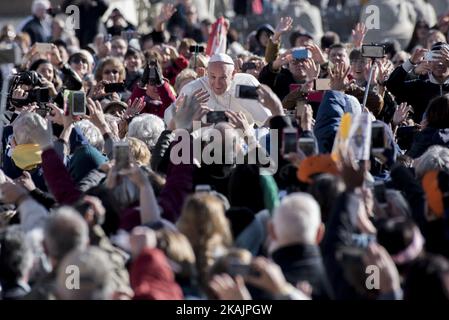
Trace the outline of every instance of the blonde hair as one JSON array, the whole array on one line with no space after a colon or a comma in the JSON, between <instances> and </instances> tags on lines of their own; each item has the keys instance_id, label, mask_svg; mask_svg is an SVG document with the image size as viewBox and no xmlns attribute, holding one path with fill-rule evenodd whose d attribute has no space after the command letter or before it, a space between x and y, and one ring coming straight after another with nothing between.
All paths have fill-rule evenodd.
<instances>
[{"instance_id":1,"label":"blonde hair","mask_svg":"<svg viewBox=\"0 0 449 320\"><path fill-rule=\"evenodd\" d=\"M123 64L118 58L112 57L108 57L100 61L98 68L96 69L95 76L95 80L97 81L101 81L103 76L103 71L105 67L105 66L110 65L116 66L119 72L119 81L124 81L125 79L125 68Z\"/></svg>"},{"instance_id":2,"label":"blonde hair","mask_svg":"<svg viewBox=\"0 0 449 320\"><path fill-rule=\"evenodd\" d=\"M200 284L203 288L207 287L208 272L217 257L216 254L217 250L229 248L232 244L232 237L228 220L225 215L223 204L219 198L213 195L205 193L197 193L188 197L183 207L181 215L177 223L178 228L190 241L196 257L196 263Z\"/></svg>"},{"instance_id":3,"label":"blonde hair","mask_svg":"<svg viewBox=\"0 0 449 320\"><path fill-rule=\"evenodd\" d=\"M198 77L197 73L192 69L188 68L186 68L177 75L174 86L175 91L179 94L182 88L181 85L182 84L187 80L189 79L196 80Z\"/></svg>"},{"instance_id":4,"label":"blonde hair","mask_svg":"<svg viewBox=\"0 0 449 320\"><path fill-rule=\"evenodd\" d=\"M199 67L207 68L209 61L209 57L206 57L208 56L202 54L198 54L196 57L196 65L197 69ZM190 57L188 68L194 69L195 65L195 55L192 55L191 59Z\"/></svg>"},{"instance_id":5,"label":"blonde hair","mask_svg":"<svg viewBox=\"0 0 449 320\"><path fill-rule=\"evenodd\" d=\"M137 163L140 166L146 166L150 164L151 156L151 154L146 144L142 141L136 138L132 137L128 137L127 140L129 144L130 150L130 152L133 158Z\"/></svg>"},{"instance_id":6,"label":"blonde hair","mask_svg":"<svg viewBox=\"0 0 449 320\"><path fill-rule=\"evenodd\" d=\"M156 232L157 238L157 247L164 252L168 259L177 264L178 269L174 270L176 274L183 278L190 278L196 276L195 271L195 261L196 263L195 255L188 239L180 232L166 229L162 229Z\"/></svg>"}]
</instances>

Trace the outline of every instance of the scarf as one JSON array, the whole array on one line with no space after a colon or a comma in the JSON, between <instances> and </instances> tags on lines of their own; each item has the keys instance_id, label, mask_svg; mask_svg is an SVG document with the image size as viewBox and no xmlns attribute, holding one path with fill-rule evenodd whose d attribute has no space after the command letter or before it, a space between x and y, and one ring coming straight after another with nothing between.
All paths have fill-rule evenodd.
<instances>
[{"instance_id":1,"label":"scarf","mask_svg":"<svg viewBox=\"0 0 449 320\"><path fill-rule=\"evenodd\" d=\"M31 170L37 167L42 161L41 156L42 152L38 144L21 144L23 145L18 145L13 149L12 154L12 159L17 167L23 170Z\"/></svg>"}]
</instances>

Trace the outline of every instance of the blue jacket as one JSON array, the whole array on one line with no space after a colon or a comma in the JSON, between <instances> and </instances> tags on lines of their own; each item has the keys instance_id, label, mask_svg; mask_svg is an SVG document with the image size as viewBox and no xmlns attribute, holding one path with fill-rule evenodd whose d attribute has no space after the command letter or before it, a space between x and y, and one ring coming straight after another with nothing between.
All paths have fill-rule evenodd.
<instances>
[{"instance_id":1,"label":"blue jacket","mask_svg":"<svg viewBox=\"0 0 449 320\"><path fill-rule=\"evenodd\" d=\"M347 112L354 113L360 113L361 109L360 105L356 98L339 91L327 91L324 96L318 110L314 132L318 143L319 153L331 153L336 134L341 121L342 116Z\"/></svg>"}]
</instances>

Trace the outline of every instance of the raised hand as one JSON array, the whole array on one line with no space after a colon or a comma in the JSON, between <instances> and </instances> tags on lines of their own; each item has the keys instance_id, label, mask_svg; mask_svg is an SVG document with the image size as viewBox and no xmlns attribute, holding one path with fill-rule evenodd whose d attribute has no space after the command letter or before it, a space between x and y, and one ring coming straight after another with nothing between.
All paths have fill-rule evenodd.
<instances>
[{"instance_id":1,"label":"raised hand","mask_svg":"<svg viewBox=\"0 0 449 320\"><path fill-rule=\"evenodd\" d=\"M282 103L277 95L273 92L271 88L264 84L261 84L259 88L257 89L258 95L259 95L258 100L262 105L270 110L273 116L278 115L284 115L284 113Z\"/></svg>"},{"instance_id":2,"label":"raised hand","mask_svg":"<svg viewBox=\"0 0 449 320\"><path fill-rule=\"evenodd\" d=\"M290 17L281 17L281 18L277 26L276 27L275 32L272 38L273 42L275 42L279 41L280 38L283 33L290 31L292 27L293 19Z\"/></svg>"},{"instance_id":3,"label":"raised hand","mask_svg":"<svg viewBox=\"0 0 449 320\"><path fill-rule=\"evenodd\" d=\"M306 59L303 65L304 67L304 72L306 73L308 82L309 81L318 78L320 71L320 67L319 63L318 66L313 59Z\"/></svg>"},{"instance_id":4,"label":"raised hand","mask_svg":"<svg viewBox=\"0 0 449 320\"><path fill-rule=\"evenodd\" d=\"M287 51L279 55L275 61L273 61L272 66L273 70L280 70L282 66L286 65L287 64L291 61L292 57L291 54L291 50L287 50Z\"/></svg>"},{"instance_id":5,"label":"raised hand","mask_svg":"<svg viewBox=\"0 0 449 320\"><path fill-rule=\"evenodd\" d=\"M320 47L316 44L314 43L310 43L305 46L312 54L312 58L316 63L321 64L325 63L326 61L325 55L324 54Z\"/></svg>"},{"instance_id":6,"label":"raised hand","mask_svg":"<svg viewBox=\"0 0 449 320\"><path fill-rule=\"evenodd\" d=\"M216 295L220 300L251 300L251 297L245 285L243 278L240 276L236 276L234 280L230 275L226 274L222 274L220 275L215 275L209 284L211 289Z\"/></svg>"},{"instance_id":7,"label":"raised hand","mask_svg":"<svg viewBox=\"0 0 449 320\"><path fill-rule=\"evenodd\" d=\"M423 60L425 55L429 50L428 50L424 48L419 48L415 50L410 58L411 63L415 65L419 63Z\"/></svg>"},{"instance_id":8,"label":"raised hand","mask_svg":"<svg viewBox=\"0 0 449 320\"><path fill-rule=\"evenodd\" d=\"M336 64L335 64L334 68L329 68L329 75L331 80L330 82L330 86L332 90L342 91L346 90L347 86L350 84L348 79L347 77L350 71L350 67L345 65L344 63L338 63Z\"/></svg>"},{"instance_id":9,"label":"raised hand","mask_svg":"<svg viewBox=\"0 0 449 320\"><path fill-rule=\"evenodd\" d=\"M142 95L142 97L134 99L134 101L128 100L128 107L125 112L123 116L124 119L129 119L134 117L137 115L144 109L145 105L145 99Z\"/></svg>"},{"instance_id":10,"label":"raised hand","mask_svg":"<svg viewBox=\"0 0 449 320\"><path fill-rule=\"evenodd\" d=\"M352 41L354 45L354 47L358 49L362 47L364 39L368 31L368 30L365 24L363 23L357 23L357 24L353 30L352 31Z\"/></svg>"},{"instance_id":11,"label":"raised hand","mask_svg":"<svg viewBox=\"0 0 449 320\"><path fill-rule=\"evenodd\" d=\"M399 105L394 113L392 121L395 126L399 125L404 122L407 118L409 113L412 108L412 107L405 102Z\"/></svg>"},{"instance_id":12,"label":"raised hand","mask_svg":"<svg viewBox=\"0 0 449 320\"><path fill-rule=\"evenodd\" d=\"M387 60L383 61L380 60L376 61L378 73L378 82L382 84L387 80L394 69L394 65L393 64L390 60Z\"/></svg>"}]
</instances>

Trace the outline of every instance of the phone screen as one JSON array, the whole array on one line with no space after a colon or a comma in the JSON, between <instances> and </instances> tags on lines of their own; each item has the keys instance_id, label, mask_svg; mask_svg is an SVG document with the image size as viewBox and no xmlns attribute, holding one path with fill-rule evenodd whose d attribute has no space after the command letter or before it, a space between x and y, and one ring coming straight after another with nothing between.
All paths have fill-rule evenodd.
<instances>
[{"instance_id":1,"label":"phone screen","mask_svg":"<svg viewBox=\"0 0 449 320\"><path fill-rule=\"evenodd\" d=\"M72 95L72 115L85 115L86 113L86 100L85 93L83 92L73 92Z\"/></svg>"},{"instance_id":2,"label":"phone screen","mask_svg":"<svg viewBox=\"0 0 449 320\"><path fill-rule=\"evenodd\" d=\"M238 85L236 88L237 99L238 98L244 99L248 99L257 100L258 98L257 87L253 86L243 85Z\"/></svg>"},{"instance_id":3,"label":"phone screen","mask_svg":"<svg viewBox=\"0 0 449 320\"><path fill-rule=\"evenodd\" d=\"M291 131L284 131L283 134L283 152L284 154L293 153L291 152L296 153L297 151L298 134L295 128Z\"/></svg>"},{"instance_id":4,"label":"phone screen","mask_svg":"<svg viewBox=\"0 0 449 320\"><path fill-rule=\"evenodd\" d=\"M109 84L105 84L105 91L106 93L121 92L125 91L125 88L124 83L107 83Z\"/></svg>"},{"instance_id":5,"label":"phone screen","mask_svg":"<svg viewBox=\"0 0 449 320\"><path fill-rule=\"evenodd\" d=\"M308 157L309 156L315 155L317 153L315 140L311 138L300 138L298 144L299 149Z\"/></svg>"},{"instance_id":6,"label":"phone screen","mask_svg":"<svg viewBox=\"0 0 449 320\"><path fill-rule=\"evenodd\" d=\"M382 126L374 126L372 127L371 138L371 143L372 149L384 149L385 147L385 142L384 127Z\"/></svg>"},{"instance_id":7,"label":"phone screen","mask_svg":"<svg viewBox=\"0 0 449 320\"><path fill-rule=\"evenodd\" d=\"M118 171L119 170L129 168L130 160L129 148L129 144L127 143L116 143L114 146L114 155L115 165Z\"/></svg>"},{"instance_id":8,"label":"phone screen","mask_svg":"<svg viewBox=\"0 0 449 320\"><path fill-rule=\"evenodd\" d=\"M207 123L214 124L221 122L228 122L228 119L224 111L210 111L212 112L208 112L206 118Z\"/></svg>"}]
</instances>

